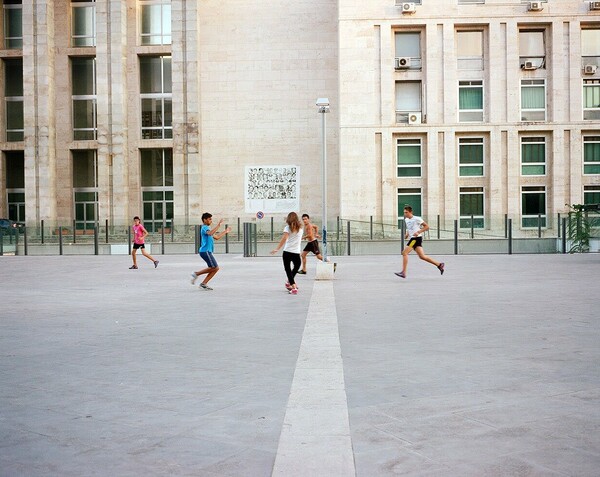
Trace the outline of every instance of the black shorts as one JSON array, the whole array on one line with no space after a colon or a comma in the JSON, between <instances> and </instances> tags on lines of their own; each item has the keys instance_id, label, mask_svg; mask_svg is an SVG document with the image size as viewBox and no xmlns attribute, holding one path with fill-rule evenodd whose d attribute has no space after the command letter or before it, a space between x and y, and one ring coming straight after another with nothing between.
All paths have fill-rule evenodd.
<instances>
[{"instance_id":1,"label":"black shorts","mask_svg":"<svg viewBox=\"0 0 600 477\"><path fill-rule=\"evenodd\" d=\"M319 255L320 253L318 242L318 240L313 240L315 241L308 242L305 247L303 251L310 252L311 252L316 255Z\"/></svg>"},{"instance_id":2,"label":"black shorts","mask_svg":"<svg viewBox=\"0 0 600 477\"><path fill-rule=\"evenodd\" d=\"M136 250L142 248L140 249L145 249L145 244L141 243L143 244L134 243L132 248Z\"/></svg>"},{"instance_id":3,"label":"black shorts","mask_svg":"<svg viewBox=\"0 0 600 477\"><path fill-rule=\"evenodd\" d=\"M418 247L422 247L422 237L418 236L420 237L413 237L407 242L406 246L411 248L414 249Z\"/></svg>"}]
</instances>

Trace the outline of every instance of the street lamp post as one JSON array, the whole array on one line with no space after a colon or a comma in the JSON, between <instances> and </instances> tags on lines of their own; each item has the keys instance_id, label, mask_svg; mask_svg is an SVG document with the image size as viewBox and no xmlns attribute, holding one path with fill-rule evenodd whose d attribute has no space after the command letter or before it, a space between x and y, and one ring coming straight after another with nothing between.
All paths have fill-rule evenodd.
<instances>
[{"instance_id":1,"label":"street lamp post","mask_svg":"<svg viewBox=\"0 0 600 477\"><path fill-rule=\"evenodd\" d=\"M316 104L318 108L318 112L321 114L322 134L322 233L323 255L323 263L327 263L327 166L326 143L326 115L330 110L328 98L318 98Z\"/></svg>"}]
</instances>

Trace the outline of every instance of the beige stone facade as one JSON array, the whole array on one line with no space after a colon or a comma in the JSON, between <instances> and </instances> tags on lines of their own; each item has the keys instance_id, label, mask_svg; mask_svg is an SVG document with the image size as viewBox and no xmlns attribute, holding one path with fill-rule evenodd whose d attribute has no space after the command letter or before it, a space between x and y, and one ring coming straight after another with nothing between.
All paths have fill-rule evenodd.
<instances>
[{"instance_id":1,"label":"beige stone facade","mask_svg":"<svg viewBox=\"0 0 600 477\"><path fill-rule=\"evenodd\" d=\"M600 136L599 119L584 119L583 81L600 81L600 72L585 74L582 68L582 29L600 29L600 16L586 2L575 0L542 1L542 11L528 11L528 2L491 0L475 4L462 0L424 0L405 6L393 0L264 2L157 0L102 0L87 3L94 8L94 46L73 46L74 3L66 0L40 0L22 3L22 48L7 47L6 31L1 56L0 93L4 100L6 59L23 58L23 139L8 140L6 123L0 130L0 216L9 216L8 160L21 151L24 162L25 221L29 224L69 224L77 218L73 178L74 151L96 151L96 221L127 224L132 216L147 213L144 190L172 194L170 218L177 224L195 224L205 210L229 219L253 217L245 209L244 173L246 166L296 165L300 167L300 209L318 217L321 210L321 122L314 100L328 96L332 107L327 119L328 189L329 216L395 223L402 212L403 191L418 191L420 213L430 221L439 216L445 228L463 214L461 192L475 190L483 196L482 229L502 228L507 215L523 226L523 191L543 187L545 228L556 228L555 214L566 212L565 204L581 203L600 186L600 174L584 172L584 140ZM160 131L173 137L156 138L145 132L139 61L149 57L170 57L171 90L164 95L172 104L172 124ZM96 138L74 140L72 58L95 58ZM172 154L172 182L159 189L145 188L142 156L148 149ZM169 41L143 41L143 6L164 6L171 13ZM545 95L544 120L522 120L523 80L542 81ZM523 138L543 139L545 149L544 174L523 175ZM522 68L521 31L543 32L543 66ZM482 32L481 66L466 67L457 45L457 32ZM481 120L461 121L461 85L481 84L482 96ZM417 68L396 68L398 33L418 33L419 53L413 56ZM462 175L461 149L471 139L481 139L482 175ZM399 172L399 143L418 140L420 153L419 174L403 175ZM415 119L408 124L401 106L405 81L420 89ZM169 113L164 108L152 121L162 121ZM6 122L6 102L1 103L2 121Z\"/></svg>"}]
</instances>

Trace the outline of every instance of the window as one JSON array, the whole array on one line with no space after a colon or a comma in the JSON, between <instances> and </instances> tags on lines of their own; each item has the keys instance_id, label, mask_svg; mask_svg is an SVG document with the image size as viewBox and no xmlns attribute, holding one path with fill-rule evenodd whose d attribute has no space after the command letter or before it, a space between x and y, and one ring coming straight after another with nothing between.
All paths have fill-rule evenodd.
<instances>
[{"instance_id":1,"label":"window","mask_svg":"<svg viewBox=\"0 0 600 477\"><path fill-rule=\"evenodd\" d=\"M92 47L96 46L96 13L95 0L71 0L71 41L73 47Z\"/></svg>"},{"instance_id":2,"label":"window","mask_svg":"<svg viewBox=\"0 0 600 477\"><path fill-rule=\"evenodd\" d=\"M482 187L464 187L459 189L460 217L460 228L484 228L484 193Z\"/></svg>"},{"instance_id":3,"label":"window","mask_svg":"<svg viewBox=\"0 0 600 477\"><path fill-rule=\"evenodd\" d=\"M583 120L596 120L600 119L600 80L584 80L583 83Z\"/></svg>"},{"instance_id":4,"label":"window","mask_svg":"<svg viewBox=\"0 0 600 477\"><path fill-rule=\"evenodd\" d=\"M535 79L533 80L521 80L521 121L544 121L546 118L546 102L545 79Z\"/></svg>"},{"instance_id":5,"label":"window","mask_svg":"<svg viewBox=\"0 0 600 477\"><path fill-rule=\"evenodd\" d=\"M524 186L522 189L522 208L521 212L522 218L522 228L537 228L538 226L545 227L546 225L546 192L544 186Z\"/></svg>"},{"instance_id":6,"label":"window","mask_svg":"<svg viewBox=\"0 0 600 477\"><path fill-rule=\"evenodd\" d=\"M17 59L5 59L5 89L4 87L6 121L5 126L6 140L10 142L24 140L23 78L23 63L21 58Z\"/></svg>"},{"instance_id":7,"label":"window","mask_svg":"<svg viewBox=\"0 0 600 477\"><path fill-rule=\"evenodd\" d=\"M484 63L483 60L483 31L456 31L456 38L457 62L457 70L483 70Z\"/></svg>"},{"instance_id":8,"label":"window","mask_svg":"<svg viewBox=\"0 0 600 477\"><path fill-rule=\"evenodd\" d=\"M542 176L546 174L546 143L544 137L521 137L521 175L533 175Z\"/></svg>"},{"instance_id":9,"label":"window","mask_svg":"<svg viewBox=\"0 0 600 477\"><path fill-rule=\"evenodd\" d=\"M483 121L483 81L459 81L459 122L476 122Z\"/></svg>"},{"instance_id":10,"label":"window","mask_svg":"<svg viewBox=\"0 0 600 477\"><path fill-rule=\"evenodd\" d=\"M484 176L484 149L483 138L459 138L459 176L467 177L468 176Z\"/></svg>"},{"instance_id":11,"label":"window","mask_svg":"<svg viewBox=\"0 0 600 477\"><path fill-rule=\"evenodd\" d=\"M596 185L594 186L584 186L584 204L600 204L600 185Z\"/></svg>"},{"instance_id":12,"label":"window","mask_svg":"<svg viewBox=\"0 0 600 477\"><path fill-rule=\"evenodd\" d=\"M24 160L24 155L23 151L5 152L6 166L6 185L8 212L8 217L10 220L25 223L25 183Z\"/></svg>"},{"instance_id":13,"label":"window","mask_svg":"<svg viewBox=\"0 0 600 477\"><path fill-rule=\"evenodd\" d=\"M413 113L421 114L421 81L400 81L396 83L396 123L409 123L409 116Z\"/></svg>"},{"instance_id":14,"label":"window","mask_svg":"<svg viewBox=\"0 0 600 477\"><path fill-rule=\"evenodd\" d=\"M582 69L587 65L594 65L600 68L600 28L583 28L581 34Z\"/></svg>"},{"instance_id":15,"label":"window","mask_svg":"<svg viewBox=\"0 0 600 477\"><path fill-rule=\"evenodd\" d=\"M97 154L95 150L72 150L73 168L73 185L75 216L75 225L77 230L93 230L98 221L98 189Z\"/></svg>"},{"instance_id":16,"label":"window","mask_svg":"<svg viewBox=\"0 0 600 477\"><path fill-rule=\"evenodd\" d=\"M546 67L545 30L519 30L519 56L521 69L525 67L526 63L530 62L532 65L532 69L542 68Z\"/></svg>"},{"instance_id":17,"label":"window","mask_svg":"<svg viewBox=\"0 0 600 477\"><path fill-rule=\"evenodd\" d=\"M421 139L397 139L397 173L398 177L421 177Z\"/></svg>"},{"instance_id":18,"label":"window","mask_svg":"<svg viewBox=\"0 0 600 477\"><path fill-rule=\"evenodd\" d=\"M585 136L583 139L583 162L584 174L588 175L595 174L600 174L600 136Z\"/></svg>"},{"instance_id":19,"label":"window","mask_svg":"<svg viewBox=\"0 0 600 477\"><path fill-rule=\"evenodd\" d=\"M141 56L140 61L140 78L142 139L172 139L172 95L171 56Z\"/></svg>"},{"instance_id":20,"label":"window","mask_svg":"<svg viewBox=\"0 0 600 477\"><path fill-rule=\"evenodd\" d=\"M172 223L173 215L173 157L171 149L143 149L141 152L141 169L143 213L143 221L145 226L149 232L154 232L159 230L165 223Z\"/></svg>"},{"instance_id":21,"label":"window","mask_svg":"<svg viewBox=\"0 0 600 477\"><path fill-rule=\"evenodd\" d=\"M72 97L73 105L73 136L74 140L93 140L97 138L97 108L95 58L83 58L75 57L71 59L72 73L72 85L73 93Z\"/></svg>"},{"instance_id":22,"label":"window","mask_svg":"<svg viewBox=\"0 0 600 477\"><path fill-rule=\"evenodd\" d=\"M21 0L4 0L3 5L4 46L7 49L21 49L23 45L22 7Z\"/></svg>"},{"instance_id":23,"label":"window","mask_svg":"<svg viewBox=\"0 0 600 477\"><path fill-rule=\"evenodd\" d=\"M148 0L140 2L140 36L142 45L169 45L172 43L171 32L171 0Z\"/></svg>"},{"instance_id":24,"label":"window","mask_svg":"<svg viewBox=\"0 0 600 477\"><path fill-rule=\"evenodd\" d=\"M420 188L398 188L398 200L397 204L398 216L398 228L402 228L402 223L404 219L403 211L405 206L411 206L413 210L413 214L417 216L422 216L422 194Z\"/></svg>"},{"instance_id":25,"label":"window","mask_svg":"<svg viewBox=\"0 0 600 477\"><path fill-rule=\"evenodd\" d=\"M399 32L395 34L395 52L396 62L395 69L421 69L422 65L421 59L420 32ZM408 59L408 63L405 65L400 64L399 60L403 58Z\"/></svg>"}]
</instances>

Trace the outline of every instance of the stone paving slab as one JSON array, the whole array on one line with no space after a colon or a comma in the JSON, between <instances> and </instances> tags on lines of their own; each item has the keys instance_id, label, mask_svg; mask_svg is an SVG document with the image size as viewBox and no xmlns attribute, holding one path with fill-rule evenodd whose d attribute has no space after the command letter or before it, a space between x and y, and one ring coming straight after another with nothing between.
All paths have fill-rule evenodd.
<instances>
[{"instance_id":1,"label":"stone paving slab","mask_svg":"<svg viewBox=\"0 0 600 477\"><path fill-rule=\"evenodd\" d=\"M157 256L161 263L157 269L141 256L139 271L128 270L129 256L0 257L0 476L142 475L269 476L273 471L313 294L315 259L309 261L309 274L299 277L300 295L291 297L282 286L285 279L280 259L217 255L222 269L212 282L214 292L204 292L189 284L189 273L204 266L196 255ZM465 476L598 475L600 465L600 315L599 311L600 255L590 255L446 256L446 274L412 256L406 281L393 275L400 265L400 256L335 257L339 267L333 283L338 326L325 330L338 336L344 380L327 366L314 378L298 372L299 382L309 390L311 380L332 380L331 389L344 383L356 476L400 475ZM333 455L338 442L329 442L320 429L310 442ZM305 475L319 475L319 454L307 462ZM305 342L313 347L329 346L332 334ZM330 405L325 391L320 413ZM336 362L326 351L321 359Z\"/></svg>"}]
</instances>

